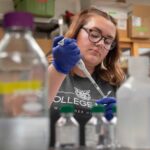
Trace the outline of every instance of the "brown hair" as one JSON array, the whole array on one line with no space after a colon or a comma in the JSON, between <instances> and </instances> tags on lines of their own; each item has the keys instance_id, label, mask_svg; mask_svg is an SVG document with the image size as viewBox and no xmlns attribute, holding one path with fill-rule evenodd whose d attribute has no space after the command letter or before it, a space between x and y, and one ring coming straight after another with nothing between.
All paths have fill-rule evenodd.
<instances>
[{"instance_id":1,"label":"brown hair","mask_svg":"<svg viewBox=\"0 0 150 150\"><path fill-rule=\"evenodd\" d=\"M124 73L119 63L120 53L118 46L118 34L117 32L115 39L115 47L111 50L109 52L103 62L103 68L101 64L99 64L95 69L96 76L97 76L113 85L117 85L117 86L121 84L124 79ZM111 16L104 12L98 9L92 7L92 8L87 9L80 12L79 14L75 15L69 28L69 29L66 34L65 37L72 38L77 38L77 36L80 30L88 21L91 16L95 15L99 15L109 20L116 26L116 22L114 18L111 17Z\"/></svg>"}]
</instances>

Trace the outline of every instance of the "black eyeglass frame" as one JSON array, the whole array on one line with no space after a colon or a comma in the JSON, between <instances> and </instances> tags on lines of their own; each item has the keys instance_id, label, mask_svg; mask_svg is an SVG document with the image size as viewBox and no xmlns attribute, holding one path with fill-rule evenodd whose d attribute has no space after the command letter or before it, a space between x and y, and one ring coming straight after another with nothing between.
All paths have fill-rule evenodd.
<instances>
[{"instance_id":1,"label":"black eyeglass frame","mask_svg":"<svg viewBox=\"0 0 150 150\"><path fill-rule=\"evenodd\" d=\"M83 27L81 28L83 29L88 33L88 37L89 41L92 41L91 42L96 44L97 43L104 39L104 43L105 45L105 40L109 39L105 37L104 37L100 31L99 32L101 36L98 40L99 41L95 41L97 42L91 40L90 35L90 32L93 31L94 31L94 29L90 29ZM111 50L114 48L116 44L115 40L114 40L111 45L109 49L105 48L106 49L110 51ZM95 31L96 31L96 30L95 29ZM98 31L97 30L97 32L98 32Z\"/></svg>"}]
</instances>

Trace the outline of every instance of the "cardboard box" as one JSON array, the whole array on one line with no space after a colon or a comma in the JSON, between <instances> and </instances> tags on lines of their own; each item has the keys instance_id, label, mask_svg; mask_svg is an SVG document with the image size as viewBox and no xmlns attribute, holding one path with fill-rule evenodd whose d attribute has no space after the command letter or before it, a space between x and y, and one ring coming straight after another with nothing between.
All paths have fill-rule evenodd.
<instances>
[{"instance_id":1,"label":"cardboard box","mask_svg":"<svg viewBox=\"0 0 150 150\"><path fill-rule=\"evenodd\" d=\"M135 5L131 5L128 10L129 10L128 17L128 36L132 38L150 38L150 16L149 18L150 12L150 5L146 5L134 4Z\"/></svg>"},{"instance_id":2,"label":"cardboard box","mask_svg":"<svg viewBox=\"0 0 150 150\"><path fill-rule=\"evenodd\" d=\"M36 38L36 40L39 45L42 49L46 56L52 49L52 41L49 39L40 38Z\"/></svg>"},{"instance_id":3,"label":"cardboard box","mask_svg":"<svg viewBox=\"0 0 150 150\"><path fill-rule=\"evenodd\" d=\"M128 21L128 33L129 37L134 38L150 38L150 18L148 17L143 17L133 16L129 16Z\"/></svg>"},{"instance_id":4,"label":"cardboard box","mask_svg":"<svg viewBox=\"0 0 150 150\"><path fill-rule=\"evenodd\" d=\"M118 33L119 39L126 38L128 38L128 35L127 30L118 29Z\"/></svg>"},{"instance_id":5,"label":"cardboard box","mask_svg":"<svg viewBox=\"0 0 150 150\"><path fill-rule=\"evenodd\" d=\"M0 40L3 38L4 34L4 30L1 26L0 28Z\"/></svg>"},{"instance_id":6,"label":"cardboard box","mask_svg":"<svg viewBox=\"0 0 150 150\"><path fill-rule=\"evenodd\" d=\"M137 4L133 4L135 5L130 5L128 9L128 16L134 16L145 17L149 17L150 13L150 5L145 5Z\"/></svg>"},{"instance_id":7,"label":"cardboard box","mask_svg":"<svg viewBox=\"0 0 150 150\"><path fill-rule=\"evenodd\" d=\"M127 30L127 19L125 18L122 19L118 18L117 20L116 18L118 32L119 38L119 39L122 38L127 38L128 37Z\"/></svg>"}]
</instances>

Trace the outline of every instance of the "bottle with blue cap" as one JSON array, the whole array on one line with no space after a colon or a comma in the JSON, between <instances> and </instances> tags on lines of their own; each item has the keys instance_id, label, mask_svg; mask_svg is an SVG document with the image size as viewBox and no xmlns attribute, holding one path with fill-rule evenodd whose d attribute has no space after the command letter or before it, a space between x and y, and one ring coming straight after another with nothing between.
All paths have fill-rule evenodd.
<instances>
[{"instance_id":1,"label":"bottle with blue cap","mask_svg":"<svg viewBox=\"0 0 150 150\"><path fill-rule=\"evenodd\" d=\"M0 43L0 149L5 150L13 150L17 149L24 150L48 150L49 130L48 107L47 100L48 102L48 70L47 72L48 64L44 54L42 50L37 43L32 35L33 23L33 18L31 14L26 12L9 12L4 15L3 22L5 33Z\"/></svg>"},{"instance_id":2,"label":"bottle with blue cap","mask_svg":"<svg viewBox=\"0 0 150 150\"><path fill-rule=\"evenodd\" d=\"M108 121L105 117L102 118L103 122L104 138L104 148L107 148L113 150L117 150L115 149L119 147L117 140L116 132L117 122L117 109L116 105L113 105L112 107L113 117L112 119Z\"/></svg>"}]
</instances>

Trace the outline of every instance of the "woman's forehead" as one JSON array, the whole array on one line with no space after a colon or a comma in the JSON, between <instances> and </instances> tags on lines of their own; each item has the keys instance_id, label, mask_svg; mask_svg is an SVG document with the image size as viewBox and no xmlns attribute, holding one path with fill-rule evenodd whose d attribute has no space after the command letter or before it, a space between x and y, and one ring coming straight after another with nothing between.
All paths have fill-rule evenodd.
<instances>
[{"instance_id":1,"label":"woman's forehead","mask_svg":"<svg viewBox=\"0 0 150 150\"><path fill-rule=\"evenodd\" d=\"M98 16L93 16L89 18L84 26L88 28L96 28L100 30L105 35L112 35L110 36L114 37L116 33L116 26L109 20L101 16L100 16L96 15Z\"/></svg>"},{"instance_id":2,"label":"woman's forehead","mask_svg":"<svg viewBox=\"0 0 150 150\"><path fill-rule=\"evenodd\" d=\"M110 24L108 25L113 24L111 21L112 20L109 20L106 18L102 16L96 15L92 15L94 16L89 17L86 22L86 25L90 26L94 25L92 26L96 25L97 27L102 26L104 25L102 24Z\"/></svg>"}]
</instances>

